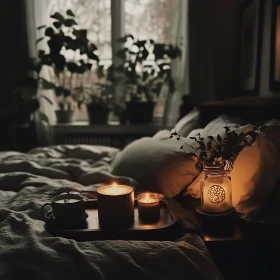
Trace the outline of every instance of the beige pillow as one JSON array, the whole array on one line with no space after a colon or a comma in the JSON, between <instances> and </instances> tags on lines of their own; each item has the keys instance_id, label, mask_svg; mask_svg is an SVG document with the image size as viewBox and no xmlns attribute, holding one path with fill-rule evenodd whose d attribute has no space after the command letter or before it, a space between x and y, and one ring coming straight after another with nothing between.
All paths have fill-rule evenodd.
<instances>
[{"instance_id":1,"label":"beige pillow","mask_svg":"<svg viewBox=\"0 0 280 280\"><path fill-rule=\"evenodd\" d=\"M238 156L234 164L234 167L230 175L232 180L232 194L233 204L237 211L246 214L253 214L257 212L266 200L269 195L272 191L279 177L280 173L280 122L274 120L267 123L269 127L269 131L260 134L252 147L245 147Z\"/></svg>"},{"instance_id":2,"label":"beige pillow","mask_svg":"<svg viewBox=\"0 0 280 280\"><path fill-rule=\"evenodd\" d=\"M233 169L230 175L232 182L232 195L233 205L237 211L248 215L252 215L258 211L272 191L276 183L279 178L280 170L280 121L273 120L266 123L269 128L268 132L260 133L252 147L247 147L243 149L235 160ZM191 195L196 198L200 198L200 182L204 175L203 171L190 185L186 193L184 194ZM240 127L239 130L245 131L251 128L247 127Z\"/></svg>"},{"instance_id":3,"label":"beige pillow","mask_svg":"<svg viewBox=\"0 0 280 280\"><path fill-rule=\"evenodd\" d=\"M199 118L199 109L195 107L185 116L177 122L174 128L174 129L177 133L183 137L185 137L194 129L200 128L199 127L200 123Z\"/></svg>"},{"instance_id":4,"label":"beige pillow","mask_svg":"<svg viewBox=\"0 0 280 280\"><path fill-rule=\"evenodd\" d=\"M193 158L180 150L180 145L175 139L169 139L161 140L150 138L142 138L142 139L135 141L126 147L123 151L118 154L112 164L112 174L119 176L129 177L135 179L139 184L139 190L148 190L162 193L168 198L173 197L180 193L185 187L189 185L198 173L195 166L195 162Z\"/></svg>"}]
</instances>

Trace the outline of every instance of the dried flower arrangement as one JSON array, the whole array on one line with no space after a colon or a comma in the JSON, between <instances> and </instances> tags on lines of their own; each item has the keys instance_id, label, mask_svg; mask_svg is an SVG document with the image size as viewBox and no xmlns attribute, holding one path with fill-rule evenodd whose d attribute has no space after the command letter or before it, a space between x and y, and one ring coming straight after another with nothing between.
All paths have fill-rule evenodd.
<instances>
[{"instance_id":1,"label":"dried flower arrangement","mask_svg":"<svg viewBox=\"0 0 280 280\"><path fill-rule=\"evenodd\" d=\"M263 125L246 132L237 133L237 130L232 130L227 126L224 127L225 131L224 137L221 137L219 134L215 137L210 135L205 138L199 133L194 137L190 137L190 139L194 140L197 145L194 147L186 142L176 131L171 133L170 138L175 137L178 141L182 143L180 149L184 150L188 154L195 156L198 160L196 166L199 171L203 171L203 167L224 167L225 172L229 172L232 170L234 162L239 153L243 150L244 147L251 146L255 141L259 133L267 130L267 126ZM190 147L191 151L188 151Z\"/></svg>"}]
</instances>

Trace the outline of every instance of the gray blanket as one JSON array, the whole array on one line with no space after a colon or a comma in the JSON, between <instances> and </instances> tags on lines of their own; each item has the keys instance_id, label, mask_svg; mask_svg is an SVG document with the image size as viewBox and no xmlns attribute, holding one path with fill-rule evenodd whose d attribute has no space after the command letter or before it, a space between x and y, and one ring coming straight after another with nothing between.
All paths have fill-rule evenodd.
<instances>
[{"instance_id":1,"label":"gray blanket","mask_svg":"<svg viewBox=\"0 0 280 280\"><path fill-rule=\"evenodd\" d=\"M26 154L11 152L0 153L0 280L6 280L20 279L68 279L165 279L223 279L214 265L202 240L198 235L187 233L179 240L175 242L167 241L105 241L77 242L73 240L51 236L44 228L44 222L39 211L43 204L49 201L51 197L59 193L75 189L93 191L101 184L115 181L126 184L137 184L133 179L122 177L115 177L110 174L110 163L118 151L118 149L93 146L55 146L53 147L35 149Z\"/></svg>"}]
</instances>

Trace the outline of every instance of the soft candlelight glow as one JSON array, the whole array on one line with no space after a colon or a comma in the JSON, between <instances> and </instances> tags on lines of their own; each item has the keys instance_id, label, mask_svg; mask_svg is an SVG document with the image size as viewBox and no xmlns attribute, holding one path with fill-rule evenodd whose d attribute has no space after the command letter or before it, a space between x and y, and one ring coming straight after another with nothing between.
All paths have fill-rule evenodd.
<instances>
[{"instance_id":1,"label":"soft candlelight glow","mask_svg":"<svg viewBox=\"0 0 280 280\"><path fill-rule=\"evenodd\" d=\"M205 187L202 193L202 198L201 196L202 202L202 207L203 211L211 213L216 213L225 211L230 209L231 207L231 202L230 204L231 199L231 195L225 187L225 185L211 185Z\"/></svg>"},{"instance_id":2,"label":"soft candlelight glow","mask_svg":"<svg viewBox=\"0 0 280 280\"><path fill-rule=\"evenodd\" d=\"M158 219L160 215L160 195L156 193L142 193L137 196L138 202L138 211L140 219L145 222L152 222L158 220Z\"/></svg>"},{"instance_id":3,"label":"soft candlelight glow","mask_svg":"<svg viewBox=\"0 0 280 280\"><path fill-rule=\"evenodd\" d=\"M129 186L123 185L119 185L116 183L112 183L112 185L108 185L98 188L98 192L101 194L107 195L111 195L115 196L118 195L122 195L127 194L133 191L133 190L134 189Z\"/></svg>"},{"instance_id":4,"label":"soft candlelight glow","mask_svg":"<svg viewBox=\"0 0 280 280\"><path fill-rule=\"evenodd\" d=\"M115 182L111 184L99 187L97 190L98 208L98 215L99 221L102 226L109 227L115 226L116 227L126 227L131 225L134 221L134 191L133 187L125 185L119 185Z\"/></svg>"},{"instance_id":5,"label":"soft candlelight glow","mask_svg":"<svg viewBox=\"0 0 280 280\"><path fill-rule=\"evenodd\" d=\"M151 194L149 193L144 193L142 197L139 197L139 202L144 203L158 203L159 199L158 198L154 196L155 197L151 197Z\"/></svg>"}]
</instances>

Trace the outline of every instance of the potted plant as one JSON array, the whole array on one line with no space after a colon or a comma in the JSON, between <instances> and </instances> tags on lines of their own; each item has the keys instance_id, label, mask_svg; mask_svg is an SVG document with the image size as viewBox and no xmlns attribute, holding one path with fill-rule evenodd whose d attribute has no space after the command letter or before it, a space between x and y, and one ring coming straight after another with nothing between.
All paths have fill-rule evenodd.
<instances>
[{"instance_id":1,"label":"potted plant","mask_svg":"<svg viewBox=\"0 0 280 280\"><path fill-rule=\"evenodd\" d=\"M152 40L136 40L131 34L119 39L123 46L116 55L120 58L120 64L116 69L120 74L118 80L122 85L126 85L124 91L128 118L131 124L142 123L150 123L152 120L154 107L158 97L162 89L163 85L168 85L171 92L174 88L174 83L172 78L171 65L172 60L178 57L181 52L179 48L173 45L156 43Z\"/></svg>"},{"instance_id":2,"label":"potted plant","mask_svg":"<svg viewBox=\"0 0 280 280\"><path fill-rule=\"evenodd\" d=\"M38 58L35 63L34 68L38 74L37 77L39 85L42 89L50 90L54 90L56 97L58 110L56 110L56 114L58 122L71 122L74 113L72 93L75 88L77 94L77 90L83 90L88 84L86 77L90 76L92 69L98 67L99 59L96 45L89 41L87 37L87 30L80 29L75 19L75 16L71 10L67 10L65 16L57 12L50 16L54 20L50 26L41 26L37 28L44 31L44 36L38 39L37 43L47 38L48 52L39 49ZM48 79L41 75L41 71L43 66L48 68Z\"/></svg>"},{"instance_id":3,"label":"potted plant","mask_svg":"<svg viewBox=\"0 0 280 280\"><path fill-rule=\"evenodd\" d=\"M81 85L73 90L73 98L78 104L79 107L82 104L86 104L90 124L106 124L108 119L109 112L113 107L113 102L114 88L113 77L112 66L106 69L100 64L93 73L95 78L92 78L92 84L88 86Z\"/></svg>"},{"instance_id":4,"label":"potted plant","mask_svg":"<svg viewBox=\"0 0 280 280\"><path fill-rule=\"evenodd\" d=\"M194 156L197 160L196 166L198 170L204 172L204 176L200 184L201 210L200 208L199 213L223 214L231 214L233 209L232 202L232 191L231 180L229 174L233 168L235 160L241 151L246 147L252 146L260 132L266 131L268 127L265 125L239 133L235 130L231 130L228 126L224 126L225 132L224 136L219 135L213 136L211 135L203 137L199 132L196 136L189 138L195 142L191 144L180 137L176 132L172 132L170 138L175 137L182 144L180 148L181 149L188 154Z\"/></svg>"}]
</instances>

